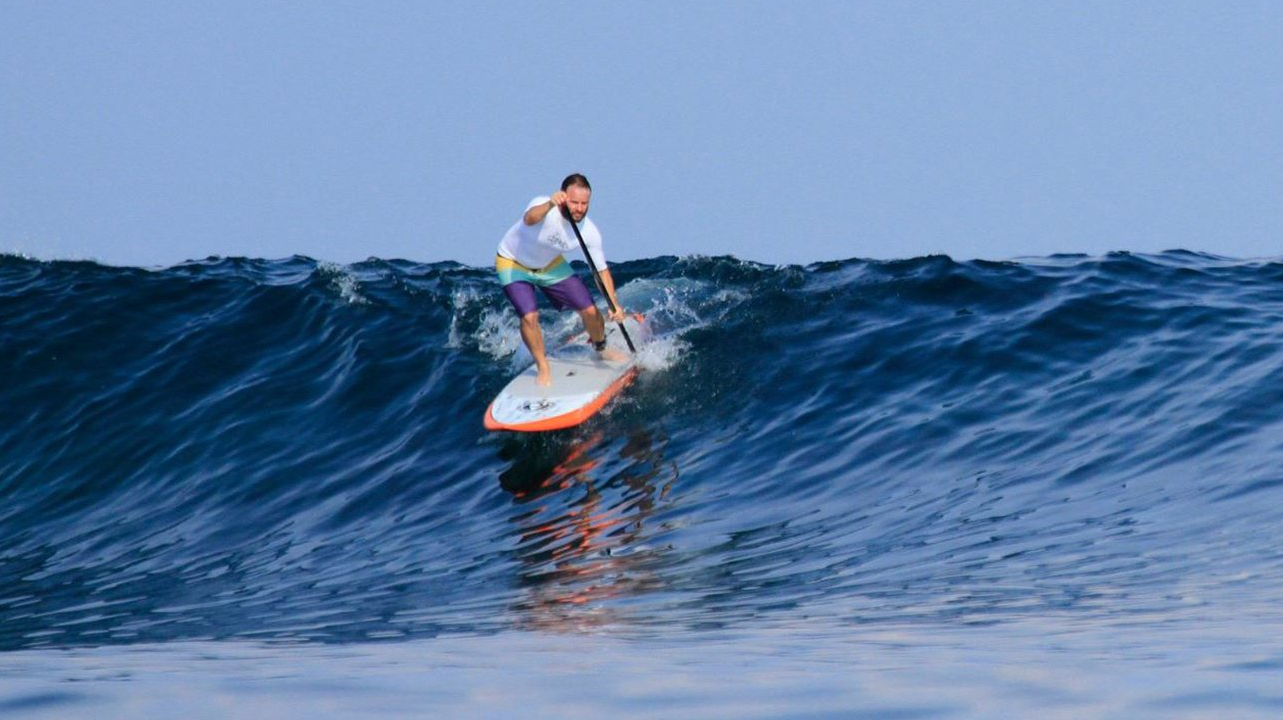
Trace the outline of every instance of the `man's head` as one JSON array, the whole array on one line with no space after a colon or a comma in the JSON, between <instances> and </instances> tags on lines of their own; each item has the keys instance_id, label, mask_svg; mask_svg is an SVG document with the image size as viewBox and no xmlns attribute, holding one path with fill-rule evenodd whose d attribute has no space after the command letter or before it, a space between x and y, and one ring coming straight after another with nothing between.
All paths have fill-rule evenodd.
<instances>
[{"instance_id":1,"label":"man's head","mask_svg":"<svg viewBox=\"0 0 1283 720\"><path fill-rule=\"evenodd\" d=\"M587 214L591 197L591 187L586 177L581 174L576 173L568 176L564 179L561 188L567 195L566 207L575 222L580 222Z\"/></svg>"}]
</instances>

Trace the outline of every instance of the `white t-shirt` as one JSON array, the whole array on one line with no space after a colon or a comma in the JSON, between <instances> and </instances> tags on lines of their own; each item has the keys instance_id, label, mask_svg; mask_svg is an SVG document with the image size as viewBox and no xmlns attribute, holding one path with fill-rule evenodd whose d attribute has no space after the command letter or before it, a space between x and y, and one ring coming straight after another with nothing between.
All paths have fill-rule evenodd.
<instances>
[{"instance_id":1,"label":"white t-shirt","mask_svg":"<svg viewBox=\"0 0 1283 720\"><path fill-rule=\"evenodd\" d=\"M497 253L528 268L541 269L552 263L559 256L568 251L581 250L573 229L557 209L549 211L542 222L532 226L527 226L521 218L506 233L499 244ZM580 232L597 268L602 271L607 267L603 251L601 234L590 218L586 217L579 223ZM526 211L551 200L546 195L530 201Z\"/></svg>"}]
</instances>

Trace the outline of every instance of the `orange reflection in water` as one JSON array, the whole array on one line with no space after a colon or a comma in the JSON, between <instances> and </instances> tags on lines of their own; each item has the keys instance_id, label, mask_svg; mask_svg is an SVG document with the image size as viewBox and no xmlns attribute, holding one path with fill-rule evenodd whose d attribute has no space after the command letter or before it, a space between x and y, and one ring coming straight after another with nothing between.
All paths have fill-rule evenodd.
<instances>
[{"instance_id":1,"label":"orange reflection in water","mask_svg":"<svg viewBox=\"0 0 1283 720\"><path fill-rule=\"evenodd\" d=\"M600 432L582 438L550 443L543 439L511 454L513 464L500 476L501 483L526 510L512 519L518 530L519 581L528 591L513 607L530 627L563 631L580 631L625 621L613 600L659 590L665 585L656 570L665 548L648 545L646 520L668 495L677 476L676 466L664 460L662 450L667 438L657 441L651 432L632 433L613 456L609 452L614 443L604 443Z\"/></svg>"}]
</instances>

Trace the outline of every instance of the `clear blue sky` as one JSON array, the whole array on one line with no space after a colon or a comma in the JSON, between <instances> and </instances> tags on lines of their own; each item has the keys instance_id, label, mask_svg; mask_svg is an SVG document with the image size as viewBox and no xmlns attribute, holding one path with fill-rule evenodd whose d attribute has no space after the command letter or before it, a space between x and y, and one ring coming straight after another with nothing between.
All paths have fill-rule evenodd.
<instances>
[{"instance_id":1,"label":"clear blue sky","mask_svg":"<svg viewBox=\"0 0 1283 720\"><path fill-rule=\"evenodd\" d=\"M1239 257L1278 256L1283 226L1283 2L886 2L330 2L169 2L0 0L0 251L150 266L215 255L275 258L298 254L343 263L376 257L489 265L497 240L535 194L548 194L568 171L586 172L595 186L593 213L612 259L691 254L730 255L771 264L947 253L958 259L1183 248Z\"/></svg>"}]
</instances>

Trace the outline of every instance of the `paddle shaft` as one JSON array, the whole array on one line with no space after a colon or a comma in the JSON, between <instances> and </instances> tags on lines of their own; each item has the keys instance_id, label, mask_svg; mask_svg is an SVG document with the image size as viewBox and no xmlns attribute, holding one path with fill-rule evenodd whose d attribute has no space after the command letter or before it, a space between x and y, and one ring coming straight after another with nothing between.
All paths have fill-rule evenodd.
<instances>
[{"instance_id":1,"label":"paddle shaft","mask_svg":"<svg viewBox=\"0 0 1283 720\"><path fill-rule=\"evenodd\" d=\"M592 257L575 220L558 205L558 210L570 224L576 236L592 273L593 278L599 292L605 299L611 313L614 314L617 310L616 305L606 291L599 275L599 271ZM636 354L636 349L622 321L617 323L620 331L630 351Z\"/></svg>"}]
</instances>

